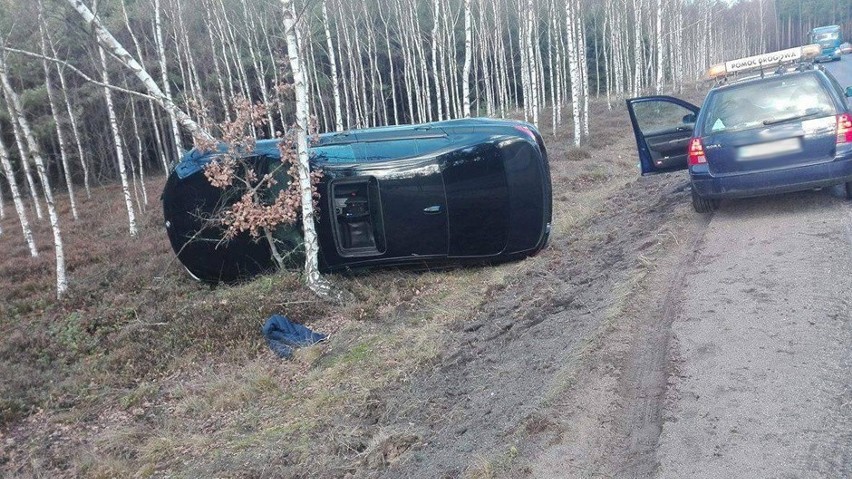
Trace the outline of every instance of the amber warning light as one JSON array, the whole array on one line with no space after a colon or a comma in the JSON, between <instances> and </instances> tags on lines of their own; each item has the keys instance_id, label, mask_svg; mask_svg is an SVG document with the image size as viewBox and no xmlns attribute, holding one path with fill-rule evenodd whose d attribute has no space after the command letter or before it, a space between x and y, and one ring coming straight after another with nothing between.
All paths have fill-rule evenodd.
<instances>
[{"instance_id":1,"label":"amber warning light","mask_svg":"<svg viewBox=\"0 0 852 479\"><path fill-rule=\"evenodd\" d=\"M819 54L820 48L818 44L813 44L742 58L729 61L720 64L714 65L708 70L708 76L712 79L720 78L733 73L757 69L764 67L780 66L786 64L798 61L810 59Z\"/></svg>"}]
</instances>

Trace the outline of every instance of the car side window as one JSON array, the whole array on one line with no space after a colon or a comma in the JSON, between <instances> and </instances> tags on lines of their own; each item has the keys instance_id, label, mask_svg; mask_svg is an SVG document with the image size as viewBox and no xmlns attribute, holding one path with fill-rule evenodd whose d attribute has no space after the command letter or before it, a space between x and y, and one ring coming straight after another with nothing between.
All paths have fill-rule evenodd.
<instances>
[{"instance_id":1,"label":"car side window","mask_svg":"<svg viewBox=\"0 0 852 479\"><path fill-rule=\"evenodd\" d=\"M687 116L693 115L693 111L680 105L668 101L660 100L653 100L634 103L632 107L639 127L643 134L662 133L668 131L673 131L687 124L691 125L694 123L685 123L684 120Z\"/></svg>"}]
</instances>

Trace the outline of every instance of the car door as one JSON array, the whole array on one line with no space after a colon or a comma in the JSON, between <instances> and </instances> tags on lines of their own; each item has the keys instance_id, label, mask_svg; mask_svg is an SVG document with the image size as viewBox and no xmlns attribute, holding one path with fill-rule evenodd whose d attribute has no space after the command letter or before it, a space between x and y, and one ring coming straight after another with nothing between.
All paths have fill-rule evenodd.
<instances>
[{"instance_id":1,"label":"car door","mask_svg":"<svg viewBox=\"0 0 852 479\"><path fill-rule=\"evenodd\" d=\"M699 107L679 99L668 96L647 96L627 100L627 106L636 139L642 175L648 175L686 169L688 143L692 136Z\"/></svg>"}]
</instances>

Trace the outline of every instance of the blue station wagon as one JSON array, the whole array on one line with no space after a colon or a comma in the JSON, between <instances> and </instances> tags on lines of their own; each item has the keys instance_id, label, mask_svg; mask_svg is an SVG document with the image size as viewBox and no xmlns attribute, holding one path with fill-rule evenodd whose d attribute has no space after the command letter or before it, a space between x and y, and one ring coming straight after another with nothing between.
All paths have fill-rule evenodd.
<instances>
[{"instance_id":1,"label":"blue station wagon","mask_svg":"<svg viewBox=\"0 0 852 479\"><path fill-rule=\"evenodd\" d=\"M651 96L626 100L636 138L643 175L688 169L692 188L692 203L697 212L709 212L717 208L719 200L775 194L844 184L847 198L852 198L852 114L847 97L852 96L852 86L844 91L832 75L811 64L799 64L791 69L779 68L736 81L724 80L711 89L701 107L670 96Z\"/></svg>"}]
</instances>

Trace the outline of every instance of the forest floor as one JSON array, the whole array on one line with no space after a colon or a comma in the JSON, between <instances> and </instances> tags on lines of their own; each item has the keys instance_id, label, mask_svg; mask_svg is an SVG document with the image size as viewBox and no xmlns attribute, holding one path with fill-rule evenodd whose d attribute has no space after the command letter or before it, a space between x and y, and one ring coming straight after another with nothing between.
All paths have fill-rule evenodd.
<instances>
[{"instance_id":1,"label":"forest floor","mask_svg":"<svg viewBox=\"0 0 852 479\"><path fill-rule=\"evenodd\" d=\"M553 133L544 114L541 129L549 149L554 195L554 226L549 247L534 257L504 265L421 272L391 269L355 276L331 277L358 298L342 308L323 303L302 288L297 274L281 273L234 286L209 287L193 282L176 262L163 230L158 195L163 178L149 181L150 203L137 238L129 239L117 186L100 187L82 204L83 218L75 225L64 207L71 292L65 300L54 301L49 229L43 221L37 226L41 257L30 259L11 214L6 214L0 246L0 476L103 477L645 477L664 471L677 478L707 467L699 450L691 463L678 462L678 444L701 442L697 431L679 431L673 418L683 410L702 415L701 404L682 405L672 383L690 391L699 375L688 334L705 334L693 320L711 308L682 285L701 279L696 256L710 233L723 235L720 244L736 241L737 209L722 209L721 219L692 213L685 173L639 178L634 137L622 102L593 102L590 142L582 148L570 147L570 126ZM327 343L298 351L293 361L281 361L267 349L259 329L271 313L282 313L332 337ZM831 195L812 193L803 203L850 217L848 207ZM825 445L826 454L838 454L843 428ZM848 316L849 303L834 302L831 311L842 319ZM720 251L708 260L733 261ZM659 448L674 452L661 460Z\"/></svg>"}]
</instances>

